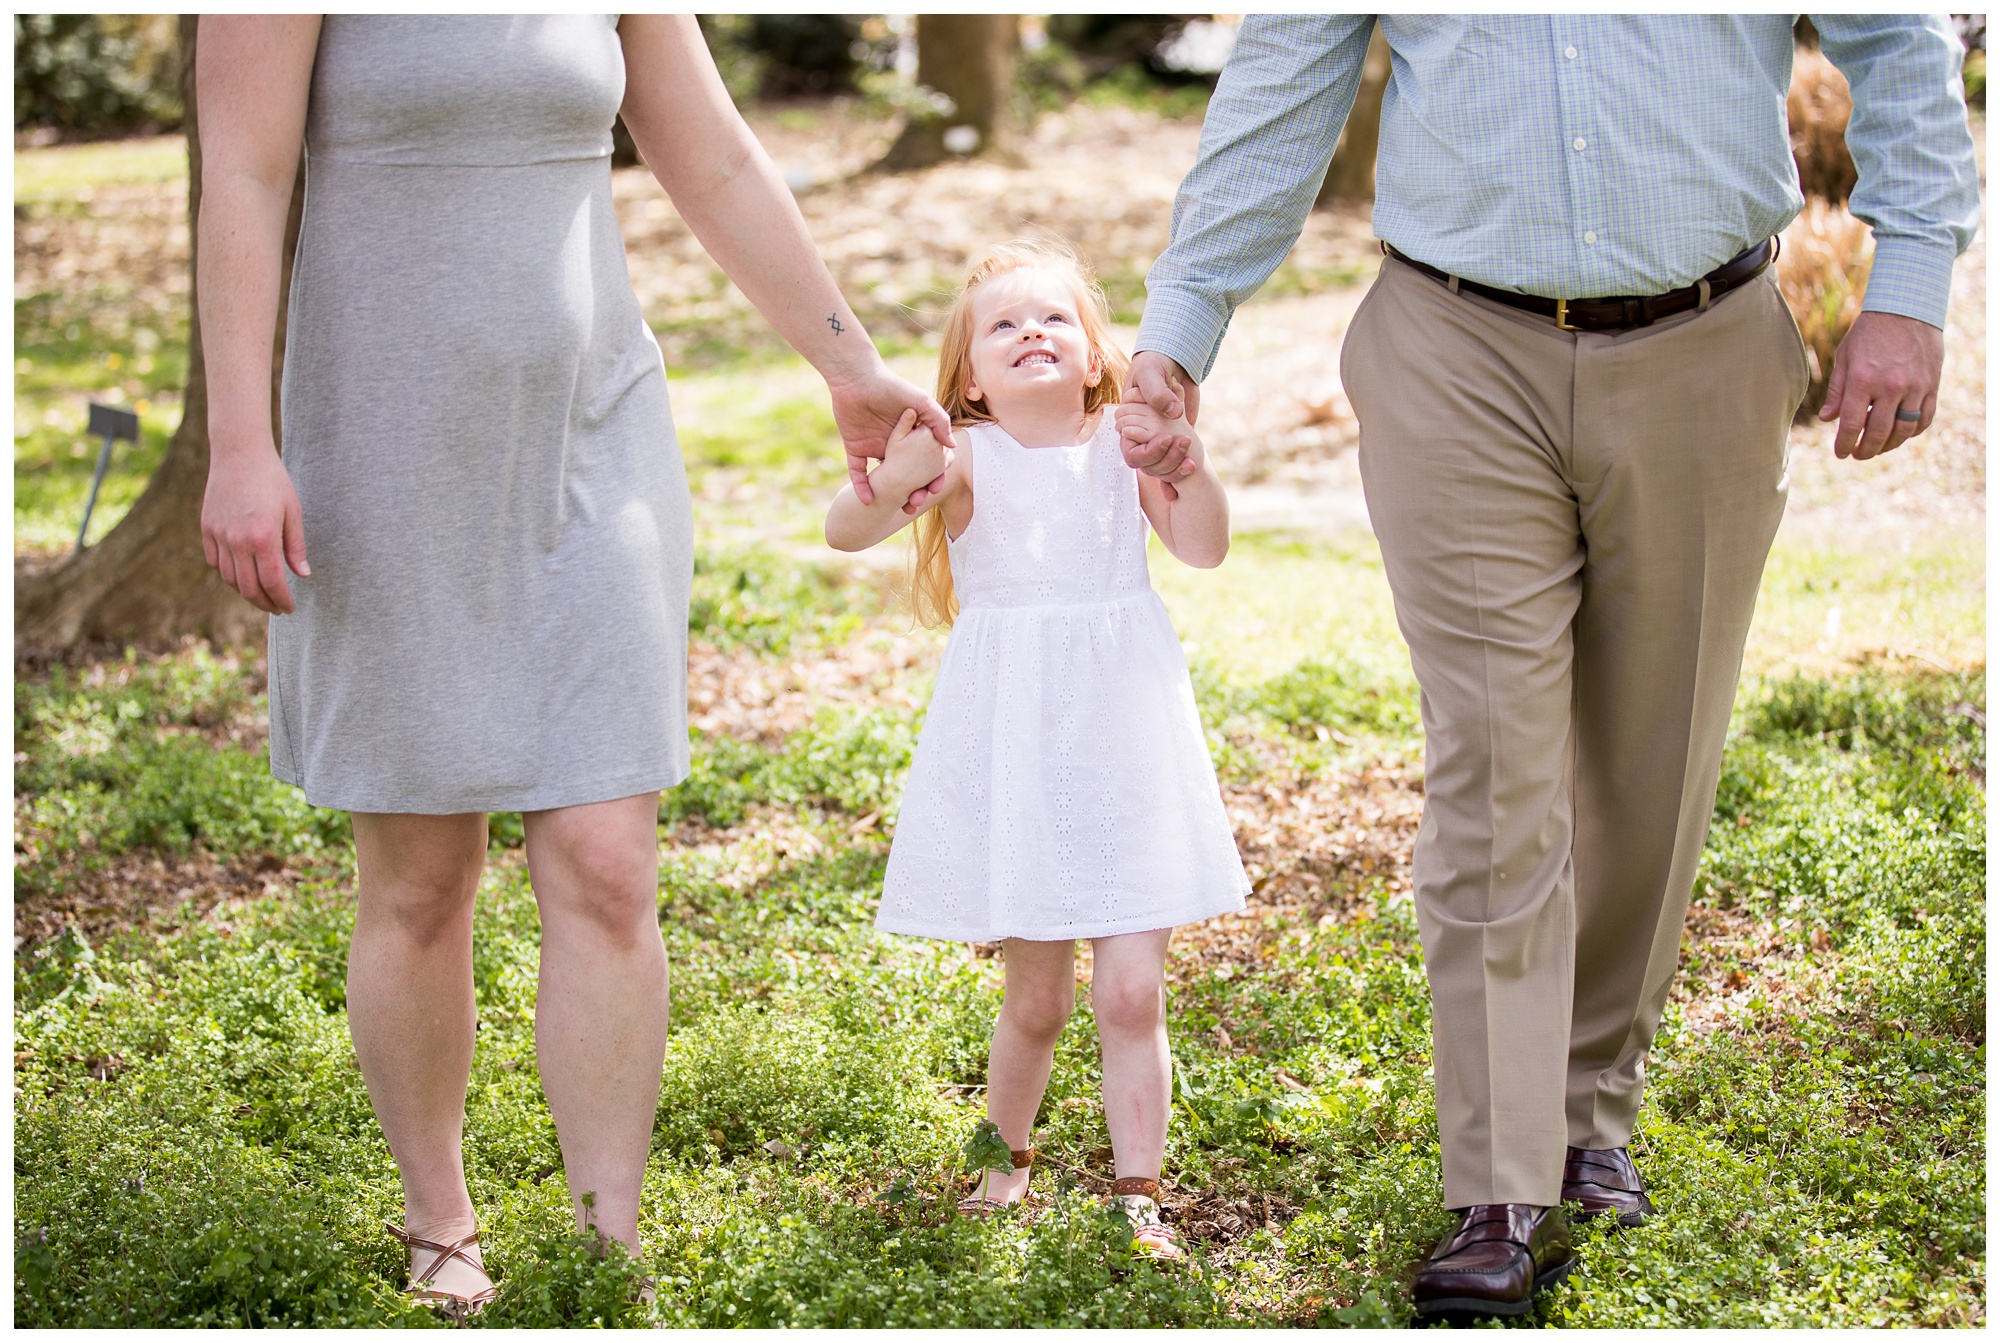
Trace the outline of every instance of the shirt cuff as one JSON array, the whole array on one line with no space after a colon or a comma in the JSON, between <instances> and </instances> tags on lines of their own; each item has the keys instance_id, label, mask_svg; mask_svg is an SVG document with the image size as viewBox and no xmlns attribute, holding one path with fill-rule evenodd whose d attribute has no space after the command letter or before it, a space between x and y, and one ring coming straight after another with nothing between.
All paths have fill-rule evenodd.
<instances>
[{"instance_id":1,"label":"shirt cuff","mask_svg":"<svg viewBox=\"0 0 2000 1343\"><path fill-rule=\"evenodd\" d=\"M1135 353L1151 350L1171 357L1199 384L1208 376L1230 319L1226 307L1194 290L1169 287L1148 294Z\"/></svg>"},{"instance_id":2,"label":"shirt cuff","mask_svg":"<svg viewBox=\"0 0 2000 1343\"><path fill-rule=\"evenodd\" d=\"M1909 236L1878 236L1862 307L1864 311L1884 312L1913 318L1943 329L1946 323L1955 253L1949 244L1934 243Z\"/></svg>"}]
</instances>

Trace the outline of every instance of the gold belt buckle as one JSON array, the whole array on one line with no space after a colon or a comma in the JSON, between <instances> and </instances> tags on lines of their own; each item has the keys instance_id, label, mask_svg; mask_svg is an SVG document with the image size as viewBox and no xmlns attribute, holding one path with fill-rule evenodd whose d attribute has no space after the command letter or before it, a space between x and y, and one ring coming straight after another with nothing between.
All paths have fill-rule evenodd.
<instances>
[{"instance_id":1,"label":"gold belt buckle","mask_svg":"<svg viewBox=\"0 0 2000 1343\"><path fill-rule=\"evenodd\" d=\"M1575 331L1580 329L1567 323L1566 319L1567 309L1567 299L1558 298L1556 302L1555 323L1560 330Z\"/></svg>"}]
</instances>

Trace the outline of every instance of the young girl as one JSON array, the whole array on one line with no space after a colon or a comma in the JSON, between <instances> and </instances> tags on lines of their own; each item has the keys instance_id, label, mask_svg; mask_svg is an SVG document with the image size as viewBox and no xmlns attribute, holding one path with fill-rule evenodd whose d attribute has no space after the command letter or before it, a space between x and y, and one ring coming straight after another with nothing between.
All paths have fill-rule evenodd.
<instances>
[{"instance_id":1,"label":"young girl","mask_svg":"<svg viewBox=\"0 0 2000 1343\"><path fill-rule=\"evenodd\" d=\"M989 1053L987 1113L1014 1152L1012 1172L987 1171L960 1210L979 1216L1026 1198L1032 1160L1031 1131L1074 998L1074 939L1090 938L1095 958L1091 998L1102 1046L1105 1111L1118 1171L1111 1196L1135 1227L1135 1249L1170 1259L1184 1254L1157 1207L1172 1071L1165 1029L1164 962L1174 925L1239 909L1249 888L1220 799L1180 645L1147 573L1146 522L1178 559L1204 569L1221 563L1228 546L1226 495L1188 425L1127 404L1128 434L1187 436L1191 454L1171 486L1125 465L1112 410L1129 359L1111 342L1103 292L1077 255L1047 242L1009 242L975 265L947 320L937 396L958 427L946 446L906 414L870 480L875 502L863 506L849 485L832 504L825 527L830 545L850 552L878 544L908 523L903 502L919 491L915 596L920 620L952 626L891 851L877 927L890 932L1004 944L1005 996Z\"/></svg>"}]
</instances>

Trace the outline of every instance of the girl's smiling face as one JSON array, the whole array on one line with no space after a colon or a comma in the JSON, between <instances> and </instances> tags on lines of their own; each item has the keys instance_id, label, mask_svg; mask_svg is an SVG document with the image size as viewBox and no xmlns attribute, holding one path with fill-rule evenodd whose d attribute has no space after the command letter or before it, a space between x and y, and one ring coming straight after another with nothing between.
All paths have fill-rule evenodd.
<instances>
[{"instance_id":1,"label":"girl's smiling face","mask_svg":"<svg viewBox=\"0 0 2000 1343\"><path fill-rule=\"evenodd\" d=\"M972 326L967 395L983 402L997 415L1010 406L1083 407L1084 388L1097 385L1103 375L1102 363L1082 325L1074 279L1058 269L1026 267L1006 272L978 286L971 297Z\"/></svg>"}]
</instances>

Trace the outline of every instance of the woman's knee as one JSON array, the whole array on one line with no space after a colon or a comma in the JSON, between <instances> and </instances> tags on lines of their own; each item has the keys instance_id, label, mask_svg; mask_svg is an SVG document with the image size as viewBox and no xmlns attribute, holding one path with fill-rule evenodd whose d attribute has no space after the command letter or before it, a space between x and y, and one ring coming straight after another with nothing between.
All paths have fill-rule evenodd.
<instances>
[{"instance_id":1,"label":"woman's knee","mask_svg":"<svg viewBox=\"0 0 2000 1343\"><path fill-rule=\"evenodd\" d=\"M485 858L485 830L482 817L354 815L361 916L389 922L405 935L426 942L453 935L469 920Z\"/></svg>"},{"instance_id":2,"label":"woman's knee","mask_svg":"<svg viewBox=\"0 0 2000 1343\"><path fill-rule=\"evenodd\" d=\"M545 917L584 924L600 936L626 941L657 931L658 860L655 848L635 845L626 838L597 833L564 836L535 856L544 860L532 874Z\"/></svg>"}]
</instances>

